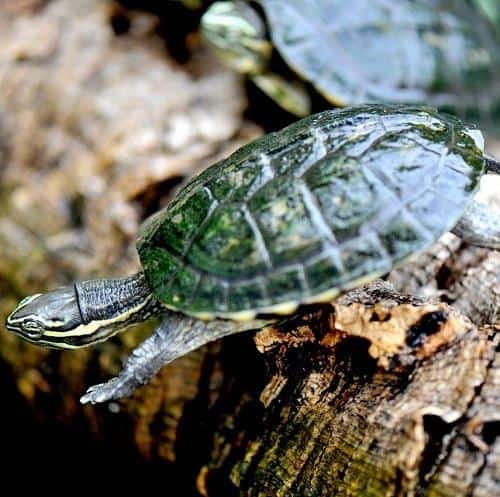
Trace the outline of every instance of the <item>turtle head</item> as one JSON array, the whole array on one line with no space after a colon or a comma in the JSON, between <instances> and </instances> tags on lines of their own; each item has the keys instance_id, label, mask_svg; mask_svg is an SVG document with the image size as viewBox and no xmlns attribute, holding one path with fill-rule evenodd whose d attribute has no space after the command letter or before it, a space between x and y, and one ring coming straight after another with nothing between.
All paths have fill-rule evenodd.
<instances>
[{"instance_id":1,"label":"turtle head","mask_svg":"<svg viewBox=\"0 0 500 497\"><path fill-rule=\"evenodd\" d=\"M245 2L236 0L237 1L218 1L213 4L202 17L201 24L201 32L207 43L214 49L216 54L226 65L239 72L247 74L257 74L263 71L271 58L272 46L267 38L265 24L257 12Z\"/></svg>"},{"instance_id":2,"label":"turtle head","mask_svg":"<svg viewBox=\"0 0 500 497\"><path fill-rule=\"evenodd\" d=\"M7 329L30 342L42 345L58 348L68 348L65 338L75 334L75 330L81 329L84 324L79 308L77 296L74 286L65 286L43 294L36 294L23 299L11 314L7 317L6 324Z\"/></svg>"},{"instance_id":3,"label":"turtle head","mask_svg":"<svg viewBox=\"0 0 500 497\"><path fill-rule=\"evenodd\" d=\"M134 324L147 320L163 310L162 305L154 299L142 272L129 277L110 279L100 279L78 282L73 285L58 288L43 294L36 294L22 300L6 320L6 328L30 342L47 347L62 349L72 349L88 346L103 341Z\"/></svg>"}]
</instances>

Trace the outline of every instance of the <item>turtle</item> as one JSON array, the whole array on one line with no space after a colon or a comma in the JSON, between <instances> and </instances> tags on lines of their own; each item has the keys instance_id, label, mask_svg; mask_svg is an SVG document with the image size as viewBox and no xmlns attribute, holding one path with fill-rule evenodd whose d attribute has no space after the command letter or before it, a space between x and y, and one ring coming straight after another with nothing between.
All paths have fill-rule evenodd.
<instances>
[{"instance_id":1,"label":"turtle","mask_svg":"<svg viewBox=\"0 0 500 497\"><path fill-rule=\"evenodd\" d=\"M131 325L157 316L162 320L154 333L134 350L117 379L90 388L81 401L95 403L130 395L138 386L148 381L163 365L207 342L238 332L257 329L296 312L298 307L330 302L341 293L382 276L414 254L423 251L449 230L475 245L500 249L500 214L473 199L485 172L500 174L500 163L485 154L483 135L479 129L429 107L372 104L343 109L332 109L310 116L249 143L190 180L167 206L143 221L136 244L142 267L139 273L128 277L83 281L23 299L5 321L7 329L36 344L67 350L92 345L108 338Z\"/></svg>"},{"instance_id":2,"label":"turtle","mask_svg":"<svg viewBox=\"0 0 500 497\"><path fill-rule=\"evenodd\" d=\"M300 79L310 82L330 103L340 107L368 103L387 103L428 104L449 112L453 111L465 119L484 122L491 120L500 96L499 74L500 70L499 44L493 28L468 0L350 0L260 0L256 2L236 0L214 2L201 18L201 36L226 65L248 76L260 89L288 111L299 116L310 115L310 99L302 87L297 86L273 67L277 57Z\"/></svg>"}]
</instances>

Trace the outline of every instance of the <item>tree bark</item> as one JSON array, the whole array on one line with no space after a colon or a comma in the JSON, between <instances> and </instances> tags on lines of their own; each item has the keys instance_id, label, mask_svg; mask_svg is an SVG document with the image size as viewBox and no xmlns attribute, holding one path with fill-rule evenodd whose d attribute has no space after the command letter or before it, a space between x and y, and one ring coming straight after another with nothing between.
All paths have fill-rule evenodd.
<instances>
[{"instance_id":1,"label":"tree bark","mask_svg":"<svg viewBox=\"0 0 500 497\"><path fill-rule=\"evenodd\" d=\"M491 326L477 327L448 304L432 304L395 292L390 286L374 284L360 291L348 294L330 307L321 307L256 334L256 345L265 356L269 376L259 398L263 408L258 422L247 431L237 424L240 416L234 415L236 428L228 434L225 427L214 435L224 441L213 450L200 482L204 495L221 495L230 483L235 487L234 495L276 496L331 495L395 496L432 495L495 495L499 490L495 483L500 467L495 445L498 432L498 392L495 388L498 361L496 328Z\"/></svg>"}]
</instances>

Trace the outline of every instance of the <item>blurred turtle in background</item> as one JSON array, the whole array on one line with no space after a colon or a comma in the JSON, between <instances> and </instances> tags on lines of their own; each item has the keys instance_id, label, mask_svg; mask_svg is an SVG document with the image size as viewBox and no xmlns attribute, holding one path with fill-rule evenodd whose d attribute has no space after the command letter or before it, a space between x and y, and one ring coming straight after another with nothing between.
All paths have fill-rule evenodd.
<instances>
[{"instance_id":1,"label":"blurred turtle in background","mask_svg":"<svg viewBox=\"0 0 500 497\"><path fill-rule=\"evenodd\" d=\"M350 0L261 0L257 2L236 0L214 2L201 19L202 36L224 63L247 76L264 92L286 110L298 116L307 115L311 109L310 97L300 79L309 83L330 102L338 107L369 102L424 103L433 105L484 125L500 112L500 46L490 25L474 6L463 0ZM280 58L296 75L295 81L275 69ZM476 0L487 10L487 0Z\"/></svg>"}]
</instances>

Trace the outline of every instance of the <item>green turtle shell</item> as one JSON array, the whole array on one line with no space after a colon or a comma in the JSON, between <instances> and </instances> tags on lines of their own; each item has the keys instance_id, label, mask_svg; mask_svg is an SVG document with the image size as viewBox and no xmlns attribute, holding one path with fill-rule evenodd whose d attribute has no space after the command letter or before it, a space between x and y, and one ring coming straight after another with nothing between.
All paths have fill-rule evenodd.
<instances>
[{"instance_id":1,"label":"green turtle shell","mask_svg":"<svg viewBox=\"0 0 500 497\"><path fill-rule=\"evenodd\" d=\"M490 118L492 102L500 102L500 70L499 45L491 28L478 12L461 0L260 0L268 22L273 43L287 63L334 103L341 106L371 102L386 102L414 104L423 103L451 110L472 119L480 118L483 112Z\"/></svg>"},{"instance_id":2,"label":"green turtle shell","mask_svg":"<svg viewBox=\"0 0 500 497\"><path fill-rule=\"evenodd\" d=\"M304 119L278 132L267 135L245 146L226 159L211 166L185 186L171 203L144 223L138 242L138 250L147 280L157 297L168 306L189 314L208 318L217 316L246 319L263 312L290 313L300 303L320 302L331 299L339 292L380 276L411 255L426 248L455 225L475 192L484 169L482 134L477 130L467 127L458 120L428 108L369 105L362 107L324 112Z\"/></svg>"}]
</instances>

